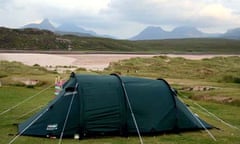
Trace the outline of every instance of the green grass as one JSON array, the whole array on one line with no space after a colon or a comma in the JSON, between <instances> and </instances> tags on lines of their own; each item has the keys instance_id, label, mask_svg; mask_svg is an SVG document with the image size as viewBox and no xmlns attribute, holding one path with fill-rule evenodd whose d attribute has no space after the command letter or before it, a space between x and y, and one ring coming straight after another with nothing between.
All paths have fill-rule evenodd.
<instances>
[{"instance_id":1,"label":"green grass","mask_svg":"<svg viewBox=\"0 0 240 144\"><path fill-rule=\"evenodd\" d=\"M0 135L1 143L8 143L14 136L8 134L16 134L17 128L14 124L22 122L27 118L31 116L34 112L30 113L20 119L19 117L40 105L46 105L49 101L53 99L53 89L49 89L49 90L45 92L33 99L5 114L0 117ZM160 143L169 144L186 143L190 144L195 143L216 143L203 131L197 131L193 132L185 132L177 134L164 134L152 136L143 136L144 143ZM38 91L43 88L28 89L30 88L20 87L7 86L0 88L0 96L1 100L0 111L4 110L14 105L32 95ZM240 140L240 131L235 130L230 128L215 120L208 116L202 114L195 110L200 116L202 118L211 124L221 129L222 130L218 130L214 129L210 130L218 141L216 142L220 144L228 143L237 144ZM200 104L226 121L236 126L240 127L239 107L236 106L217 104L209 102L199 102ZM89 138L81 140L80 143L101 144L110 143L115 144L123 144L127 143L131 144L135 144L139 143L137 136L132 136L127 138L115 136L116 137L101 137ZM16 140L15 144L30 143L41 143L48 144L57 143L59 139L35 138L36 137L21 136ZM79 143L79 140L68 139L64 139L62 143ZM192 107L197 108L188 98L183 100L190 105L190 109Z\"/></svg>"},{"instance_id":2,"label":"green grass","mask_svg":"<svg viewBox=\"0 0 240 144\"><path fill-rule=\"evenodd\" d=\"M148 136L143 136L144 143L149 144L177 144L181 143L192 144L198 143L215 144L215 143L222 144L230 143L231 144L238 144L240 140L240 131L235 129L230 128L203 112L194 103L195 101L225 121L240 128L240 107L239 103L240 85L238 81L232 80L239 78L240 57L218 58L199 60L188 60L180 58L158 57L153 58L136 58L128 60L124 60L117 63L112 63L109 68L102 72L91 72L91 73L108 74L114 72L122 73L122 75L138 76L152 78L156 78L160 77L164 78L175 88L179 90L180 96L179 96L185 103L189 105L189 108L207 122L220 129L211 129L210 131L216 138L218 142L214 142L205 131L186 132L167 134L163 134ZM20 63L12 62L0 62L1 75L0 80L3 85L0 89L0 112L1 112L15 105L38 92L54 82L54 79L57 74L45 70L39 67L32 67L26 66ZM53 93L55 89L51 88L46 91L16 108L3 115L0 116L0 143L2 144L8 143L14 136L10 134L17 134L17 126L12 124L21 123L38 111L39 107L47 104L54 98ZM72 139L64 139L62 143L69 144L81 143L84 144L139 144L138 136L123 137L117 136L105 136L101 137L87 138L79 141ZM26 136L21 136L13 143L20 144L26 143L33 144L52 144L58 143L58 139L39 138ZM44 83L33 88L28 88L23 85L16 85L16 81L12 79L21 78L22 77L37 79L43 81ZM192 91L182 90L181 88L191 86L209 86L216 87L216 89L209 91ZM212 100L198 99L203 96L212 97L228 97L233 99L235 103L224 103ZM89 73L84 69L78 69L78 72L83 73ZM61 76L67 79L69 74L66 74ZM223 77L228 76L232 77L230 80Z\"/></svg>"},{"instance_id":3,"label":"green grass","mask_svg":"<svg viewBox=\"0 0 240 144\"><path fill-rule=\"evenodd\" d=\"M236 57L216 57L211 59L195 60L190 60L182 58L172 58L164 56L156 56L152 58L133 58L129 60L124 60L116 63L112 63L106 70L112 72L117 71L123 74L151 77L156 77L180 79L199 79L205 81L224 82L235 83L239 83L240 75L240 57L234 56Z\"/></svg>"}]
</instances>

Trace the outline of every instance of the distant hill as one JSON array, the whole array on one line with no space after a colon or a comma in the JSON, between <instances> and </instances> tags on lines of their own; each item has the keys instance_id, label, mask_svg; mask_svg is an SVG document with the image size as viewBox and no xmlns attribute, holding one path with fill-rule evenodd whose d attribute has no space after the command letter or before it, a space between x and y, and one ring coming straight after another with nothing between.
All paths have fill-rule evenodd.
<instances>
[{"instance_id":1,"label":"distant hill","mask_svg":"<svg viewBox=\"0 0 240 144\"><path fill-rule=\"evenodd\" d=\"M21 28L31 28L43 30L48 30L53 32L57 34L64 35L72 35L84 37L99 37L110 38L114 38L113 36L107 35L101 35L96 33L96 32L89 30L87 30L74 24L70 23L64 23L57 27L54 27L52 23L47 19L44 19L42 22L38 23L27 24Z\"/></svg>"},{"instance_id":2,"label":"distant hill","mask_svg":"<svg viewBox=\"0 0 240 144\"><path fill-rule=\"evenodd\" d=\"M31 28L43 30L55 31L55 27L52 25L48 19L44 19L41 23L37 24L36 23L28 24L22 27L25 28Z\"/></svg>"},{"instance_id":3,"label":"distant hill","mask_svg":"<svg viewBox=\"0 0 240 144\"><path fill-rule=\"evenodd\" d=\"M203 38L214 37L218 37L221 35L219 34L210 34L202 32L196 28L194 27L183 26L181 27L177 27L171 31L166 31L164 30L160 27L148 27L146 28L141 32L135 36L129 39L132 40L151 40L168 39L175 39L192 38Z\"/></svg>"},{"instance_id":4,"label":"distant hill","mask_svg":"<svg viewBox=\"0 0 240 144\"><path fill-rule=\"evenodd\" d=\"M184 26L182 27L178 27L174 29L170 32L171 36L169 37L174 38L196 38L205 37L208 35L200 31L196 28L194 27L190 27Z\"/></svg>"},{"instance_id":5,"label":"distant hill","mask_svg":"<svg viewBox=\"0 0 240 144\"><path fill-rule=\"evenodd\" d=\"M223 33L222 37L232 39L240 39L240 28L237 28L229 30L224 34Z\"/></svg>"},{"instance_id":6,"label":"distant hill","mask_svg":"<svg viewBox=\"0 0 240 144\"><path fill-rule=\"evenodd\" d=\"M72 35L82 37L93 37L93 35L86 33L73 32L69 32L65 31L67 32L63 31L55 31L56 34L63 35Z\"/></svg>"},{"instance_id":7,"label":"distant hill","mask_svg":"<svg viewBox=\"0 0 240 144\"><path fill-rule=\"evenodd\" d=\"M96 33L96 32L89 30L87 30L81 27L74 24L68 23L64 23L57 27L55 33L67 35L73 35L87 37L98 37L109 38L113 38L114 40L114 37L109 35L101 35Z\"/></svg>"},{"instance_id":8,"label":"distant hill","mask_svg":"<svg viewBox=\"0 0 240 144\"><path fill-rule=\"evenodd\" d=\"M63 32L78 33L83 33L88 34L94 36L98 35L96 33L96 32L88 30L85 30L85 29L70 23L64 23L66 24L62 24L55 29L58 31Z\"/></svg>"},{"instance_id":9,"label":"distant hill","mask_svg":"<svg viewBox=\"0 0 240 144\"><path fill-rule=\"evenodd\" d=\"M165 31L160 27L154 27L150 26L146 28L141 32L137 35L130 39L133 40L151 40L164 39L168 37L169 36L169 32Z\"/></svg>"},{"instance_id":10,"label":"distant hill","mask_svg":"<svg viewBox=\"0 0 240 144\"><path fill-rule=\"evenodd\" d=\"M0 51L8 52L10 50L27 50L31 52L36 51L43 51L47 52L52 51L57 53L58 51L68 53L85 52L104 53L108 52L113 53L119 52L123 53L127 52L136 53L172 53L179 54L177 53L203 54L240 54L240 40L208 38L199 38L177 39L155 40L134 41L124 40L116 40L107 38L91 37L81 37L73 35L60 35L50 31L46 30L42 30L30 28L22 29L12 29L0 27Z\"/></svg>"},{"instance_id":11,"label":"distant hill","mask_svg":"<svg viewBox=\"0 0 240 144\"><path fill-rule=\"evenodd\" d=\"M194 27L188 26L183 26L174 28L172 31L167 31L163 29L160 27L148 26L150 27L147 27L142 31L138 34L135 36L128 39L131 40L154 40L171 39L175 39L196 38L216 38L235 39L239 39L240 41L240 28L229 30L225 33L224 34L218 33L206 33L201 31ZM48 30L61 35L73 35L83 37L98 37L116 39L116 37L109 35L104 35L98 34L95 32L91 30L87 30L77 25L67 22L64 23L59 25L58 27L54 27L54 25L48 20L50 19L44 19L42 22L38 23L27 24L21 28L31 28L43 30Z\"/></svg>"}]
</instances>

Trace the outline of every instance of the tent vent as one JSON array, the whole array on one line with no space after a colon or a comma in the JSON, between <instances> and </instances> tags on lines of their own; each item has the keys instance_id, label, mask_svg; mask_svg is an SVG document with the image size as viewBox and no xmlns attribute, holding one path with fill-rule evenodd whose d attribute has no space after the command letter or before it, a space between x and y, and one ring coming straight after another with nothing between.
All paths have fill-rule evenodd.
<instances>
[{"instance_id":1,"label":"tent vent","mask_svg":"<svg viewBox=\"0 0 240 144\"><path fill-rule=\"evenodd\" d=\"M69 87L64 90L67 92L74 92L75 91L75 87Z\"/></svg>"}]
</instances>

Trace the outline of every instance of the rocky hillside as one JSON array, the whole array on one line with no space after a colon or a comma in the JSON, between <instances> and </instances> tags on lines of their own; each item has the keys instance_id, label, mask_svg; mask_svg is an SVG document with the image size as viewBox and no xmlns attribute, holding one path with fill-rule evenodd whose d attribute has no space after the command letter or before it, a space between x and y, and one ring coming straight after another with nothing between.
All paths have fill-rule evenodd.
<instances>
[{"instance_id":1,"label":"rocky hillside","mask_svg":"<svg viewBox=\"0 0 240 144\"><path fill-rule=\"evenodd\" d=\"M60 35L53 32L46 30L32 29L10 29L1 27L0 30L0 50L26 50L49 51L61 51L65 52L74 51L84 52L88 51L95 52L122 52L145 53L183 53L200 54L213 54L235 54L240 53L240 40L222 39L191 38L185 39L178 39L158 40L140 41L118 40L106 38L88 37L81 37L73 35Z\"/></svg>"}]
</instances>

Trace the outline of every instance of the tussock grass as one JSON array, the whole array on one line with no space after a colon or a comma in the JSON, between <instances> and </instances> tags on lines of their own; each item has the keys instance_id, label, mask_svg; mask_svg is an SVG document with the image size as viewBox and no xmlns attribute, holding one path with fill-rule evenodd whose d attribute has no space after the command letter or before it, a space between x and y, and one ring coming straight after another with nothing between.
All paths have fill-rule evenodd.
<instances>
[{"instance_id":1,"label":"tussock grass","mask_svg":"<svg viewBox=\"0 0 240 144\"><path fill-rule=\"evenodd\" d=\"M127 75L131 75L151 77L173 78L176 79L197 79L205 81L222 82L239 83L240 75L240 57L234 56L236 57L216 57L211 59L195 60L190 60L182 58L172 58L164 56L156 56L152 58L133 58L129 60L123 60L119 62L113 63L105 70L113 72L117 71Z\"/></svg>"}]
</instances>

